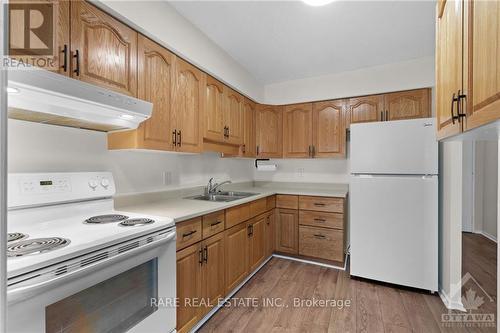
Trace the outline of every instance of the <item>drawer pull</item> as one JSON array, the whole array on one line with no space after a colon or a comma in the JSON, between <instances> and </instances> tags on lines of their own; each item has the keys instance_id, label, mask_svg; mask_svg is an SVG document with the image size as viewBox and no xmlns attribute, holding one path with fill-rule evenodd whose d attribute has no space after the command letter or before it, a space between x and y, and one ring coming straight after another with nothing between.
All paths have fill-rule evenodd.
<instances>
[{"instance_id":1,"label":"drawer pull","mask_svg":"<svg viewBox=\"0 0 500 333\"><path fill-rule=\"evenodd\" d=\"M315 206L322 207L326 205L323 203L314 203Z\"/></svg>"},{"instance_id":2,"label":"drawer pull","mask_svg":"<svg viewBox=\"0 0 500 333\"><path fill-rule=\"evenodd\" d=\"M321 234L314 234L314 237L322 239L325 239L327 237Z\"/></svg>"},{"instance_id":3,"label":"drawer pull","mask_svg":"<svg viewBox=\"0 0 500 333\"><path fill-rule=\"evenodd\" d=\"M223 222L221 221L218 221L211 223L210 226L213 227L220 224L221 223Z\"/></svg>"},{"instance_id":4,"label":"drawer pull","mask_svg":"<svg viewBox=\"0 0 500 333\"><path fill-rule=\"evenodd\" d=\"M195 233L196 233L197 230L192 230L192 231L185 233L181 236L184 237L182 238L190 236Z\"/></svg>"},{"instance_id":5,"label":"drawer pull","mask_svg":"<svg viewBox=\"0 0 500 333\"><path fill-rule=\"evenodd\" d=\"M326 222L326 220L324 219L318 218L314 218L314 221L322 223Z\"/></svg>"}]
</instances>

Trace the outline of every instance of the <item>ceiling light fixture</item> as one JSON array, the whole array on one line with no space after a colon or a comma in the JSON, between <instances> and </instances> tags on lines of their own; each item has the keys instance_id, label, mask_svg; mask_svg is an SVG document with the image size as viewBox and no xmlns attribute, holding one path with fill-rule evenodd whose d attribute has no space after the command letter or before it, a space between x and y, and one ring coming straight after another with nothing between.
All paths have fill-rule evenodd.
<instances>
[{"instance_id":1,"label":"ceiling light fixture","mask_svg":"<svg viewBox=\"0 0 500 333\"><path fill-rule=\"evenodd\" d=\"M323 6L328 4L334 1L335 0L301 0L308 5L317 7L319 6Z\"/></svg>"}]
</instances>

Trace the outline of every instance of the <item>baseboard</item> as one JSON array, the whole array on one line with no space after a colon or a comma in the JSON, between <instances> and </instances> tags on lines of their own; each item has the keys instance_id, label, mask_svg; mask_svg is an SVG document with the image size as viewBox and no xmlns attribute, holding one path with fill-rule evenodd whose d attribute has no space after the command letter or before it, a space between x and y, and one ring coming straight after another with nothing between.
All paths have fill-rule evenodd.
<instances>
[{"instance_id":1,"label":"baseboard","mask_svg":"<svg viewBox=\"0 0 500 333\"><path fill-rule=\"evenodd\" d=\"M346 270L346 267L347 259L345 260L344 267L333 265L328 264L314 261L295 257L283 255L281 254L273 254L273 257L285 259L300 262L311 264L324 267L331 268L344 271Z\"/></svg>"},{"instance_id":2,"label":"baseboard","mask_svg":"<svg viewBox=\"0 0 500 333\"><path fill-rule=\"evenodd\" d=\"M497 238L484 231L477 231L474 233L479 234L483 236L496 243L497 243Z\"/></svg>"},{"instance_id":3,"label":"baseboard","mask_svg":"<svg viewBox=\"0 0 500 333\"><path fill-rule=\"evenodd\" d=\"M466 310L463 305L461 301L459 302L452 301L448 295L441 289L438 293L442 301L447 309L452 310L456 310L460 311L465 312Z\"/></svg>"}]
</instances>

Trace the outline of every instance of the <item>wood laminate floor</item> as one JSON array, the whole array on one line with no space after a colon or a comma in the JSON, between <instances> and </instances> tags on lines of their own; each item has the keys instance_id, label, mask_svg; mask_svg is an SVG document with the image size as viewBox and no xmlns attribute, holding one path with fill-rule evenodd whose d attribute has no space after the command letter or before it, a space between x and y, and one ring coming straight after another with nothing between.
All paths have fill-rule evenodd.
<instances>
[{"instance_id":1,"label":"wood laminate floor","mask_svg":"<svg viewBox=\"0 0 500 333\"><path fill-rule=\"evenodd\" d=\"M234 297L232 303L217 312L199 331L204 332L371 332L496 332L496 328L447 327L441 323L441 315L447 312L439 296L428 293L360 279L350 278L350 273L309 264L276 258L272 258ZM495 304L488 304L487 310L496 312L496 244L478 235L464 234L464 272L470 272L495 300ZM351 304L342 308L329 306L321 307L294 306L294 298L301 299L323 299L350 300ZM265 306L261 303L266 299L274 299L280 306Z\"/></svg>"}]
</instances>

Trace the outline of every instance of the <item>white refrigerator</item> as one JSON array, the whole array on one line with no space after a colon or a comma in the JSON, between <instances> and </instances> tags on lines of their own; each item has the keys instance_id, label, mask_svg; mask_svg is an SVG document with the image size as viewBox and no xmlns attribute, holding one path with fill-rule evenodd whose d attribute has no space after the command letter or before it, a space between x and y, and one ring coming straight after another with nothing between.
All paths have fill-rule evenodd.
<instances>
[{"instance_id":1,"label":"white refrigerator","mask_svg":"<svg viewBox=\"0 0 500 333\"><path fill-rule=\"evenodd\" d=\"M351 125L350 133L351 141L350 215L351 275L395 284L429 290L433 292L438 289L438 145L434 118L358 124Z\"/></svg>"}]
</instances>

